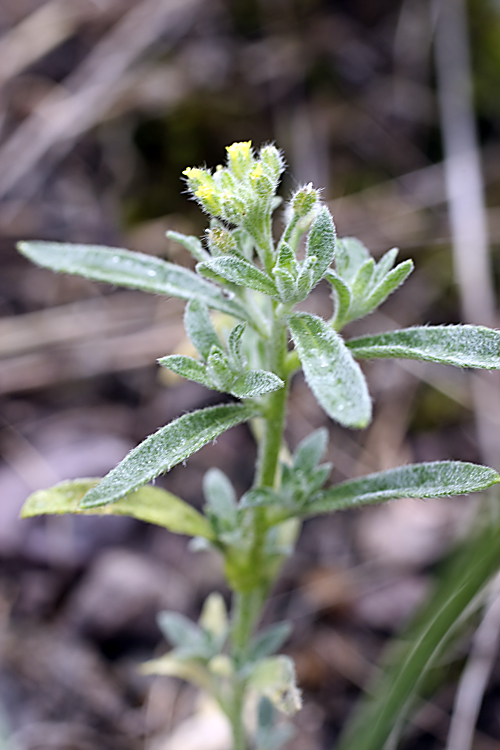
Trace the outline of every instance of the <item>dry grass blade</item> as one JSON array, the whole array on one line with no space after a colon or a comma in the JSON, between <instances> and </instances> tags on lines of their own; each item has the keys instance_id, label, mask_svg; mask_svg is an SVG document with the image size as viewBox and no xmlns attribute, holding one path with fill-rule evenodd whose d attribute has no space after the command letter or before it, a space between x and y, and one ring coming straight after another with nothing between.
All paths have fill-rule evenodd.
<instances>
[{"instance_id":1,"label":"dry grass blade","mask_svg":"<svg viewBox=\"0 0 500 750\"><path fill-rule=\"evenodd\" d=\"M201 5L201 0L144 0L129 11L91 52L77 70L65 79L61 87L54 88L42 101L38 108L21 124L0 150L0 200L35 168L44 157L55 149L58 157L68 151L76 138L94 125L113 104L122 92L121 81L127 71L145 51L163 34L168 30L171 38L184 31L197 7Z\"/></svg>"}]
</instances>

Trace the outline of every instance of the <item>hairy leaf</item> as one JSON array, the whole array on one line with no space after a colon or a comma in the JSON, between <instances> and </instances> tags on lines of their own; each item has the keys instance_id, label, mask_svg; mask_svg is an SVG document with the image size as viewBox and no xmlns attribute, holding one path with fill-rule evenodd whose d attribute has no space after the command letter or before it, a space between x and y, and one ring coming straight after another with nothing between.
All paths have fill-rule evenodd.
<instances>
[{"instance_id":1,"label":"hairy leaf","mask_svg":"<svg viewBox=\"0 0 500 750\"><path fill-rule=\"evenodd\" d=\"M217 468L213 467L206 472L203 479L203 491L208 505L210 509L218 518L227 520L232 526L236 518L236 494L233 485L225 474Z\"/></svg>"},{"instance_id":2,"label":"hairy leaf","mask_svg":"<svg viewBox=\"0 0 500 750\"><path fill-rule=\"evenodd\" d=\"M188 304L185 311L184 320L185 329L192 343L205 360L209 357L212 347L222 348L220 342L209 315L208 307L204 303L197 299L193 299Z\"/></svg>"},{"instance_id":3,"label":"hairy leaf","mask_svg":"<svg viewBox=\"0 0 500 750\"><path fill-rule=\"evenodd\" d=\"M337 272L348 284L352 283L362 265L370 259L370 253L363 243L354 237L346 237L337 240L336 255L336 262Z\"/></svg>"},{"instance_id":4,"label":"hairy leaf","mask_svg":"<svg viewBox=\"0 0 500 750\"><path fill-rule=\"evenodd\" d=\"M372 280L375 268L375 262L373 258L369 258L359 269L354 279L351 284L351 290L354 300L358 302L360 307L362 307L364 298Z\"/></svg>"},{"instance_id":5,"label":"hairy leaf","mask_svg":"<svg viewBox=\"0 0 500 750\"><path fill-rule=\"evenodd\" d=\"M206 366L202 363L192 358L185 355L170 355L157 360L160 365L169 369L173 372L182 377L201 384L210 389L218 390L207 373Z\"/></svg>"},{"instance_id":6,"label":"hairy leaf","mask_svg":"<svg viewBox=\"0 0 500 750\"><path fill-rule=\"evenodd\" d=\"M249 659L253 661L257 661L266 657L270 656L280 649L289 637L292 631L292 626L290 622L284 621L273 625L267 628L256 635L250 645L249 654Z\"/></svg>"},{"instance_id":7,"label":"hairy leaf","mask_svg":"<svg viewBox=\"0 0 500 750\"><path fill-rule=\"evenodd\" d=\"M312 286L316 285L322 278L334 259L336 242L336 232L332 217L327 207L323 206L317 213L312 224L308 237L306 245L306 259L314 256L317 260L312 271Z\"/></svg>"},{"instance_id":8,"label":"hairy leaf","mask_svg":"<svg viewBox=\"0 0 500 750\"><path fill-rule=\"evenodd\" d=\"M397 248L392 248L384 254L378 263L377 263L373 279L373 283L376 285L390 272L393 267L399 251Z\"/></svg>"},{"instance_id":9,"label":"hairy leaf","mask_svg":"<svg viewBox=\"0 0 500 750\"><path fill-rule=\"evenodd\" d=\"M166 236L173 241L179 243L189 251L195 259L201 262L210 258L209 253L204 250L201 242L198 237L190 235L185 235L175 231L171 230L166 232Z\"/></svg>"},{"instance_id":10,"label":"hairy leaf","mask_svg":"<svg viewBox=\"0 0 500 750\"><path fill-rule=\"evenodd\" d=\"M201 274L206 270L215 273L228 281L247 288L251 288L275 298L278 296L276 286L270 277L251 263L235 257L218 257L198 265L197 269Z\"/></svg>"},{"instance_id":11,"label":"hairy leaf","mask_svg":"<svg viewBox=\"0 0 500 750\"><path fill-rule=\"evenodd\" d=\"M500 369L500 332L495 330L479 326L463 325L451 325L453 326L416 327L352 339L346 343L354 356L361 358L401 358L423 360L464 367L487 369Z\"/></svg>"},{"instance_id":12,"label":"hairy leaf","mask_svg":"<svg viewBox=\"0 0 500 750\"><path fill-rule=\"evenodd\" d=\"M127 455L112 471L107 474L97 487L90 490L83 499L81 505L86 508L112 503L161 474L166 472L230 428L255 416L257 412L255 406L236 404L227 404L200 410L180 417L147 438Z\"/></svg>"},{"instance_id":13,"label":"hairy leaf","mask_svg":"<svg viewBox=\"0 0 500 750\"><path fill-rule=\"evenodd\" d=\"M413 270L414 265L411 259L403 262L390 271L374 289L372 289L364 304L364 315L369 314L386 300L406 279Z\"/></svg>"},{"instance_id":14,"label":"hairy leaf","mask_svg":"<svg viewBox=\"0 0 500 750\"><path fill-rule=\"evenodd\" d=\"M289 325L293 340L303 367L306 380L319 403L329 416L345 426L359 428L364 427L369 423L371 415L371 403L365 379L361 371L352 358L341 337L326 324L322 319L307 313L295 313L290 316Z\"/></svg>"},{"instance_id":15,"label":"hairy leaf","mask_svg":"<svg viewBox=\"0 0 500 750\"><path fill-rule=\"evenodd\" d=\"M106 515L127 516L166 528L172 532L194 536L200 536L210 539L214 539L214 533L206 518L190 505L166 490L149 486L140 487L137 491L127 495L104 507L85 509L80 506L80 502L86 493L97 485L101 479L92 478L65 481L48 489L36 491L26 501L21 512L21 517L26 518L39 515L56 514Z\"/></svg>"},{"instance_id":16,"label":"hairy leaf","mask_svg":"<svg viewBox=\"0 0 500 750\"><path fill-rule=\"evenodd\" d=\"M351 289L342 278L330 270L324 276L332 286L335 304L334 315L332 322L333 327L338 330L342 327L344 320L348 319L348 314L352 299Z\"/></svg>"},{"instance_id":17,"label":"hairy leaf","mask_svg":"<svg viewBox=\"0 0 500 750\"><path fill-rule=\"evenodd\" d=\"M38 265L55 271L78 275L94 280L154 293L177 297L187 300L195 298L204 302L210 307L245 320L248 318L244 308L236 302L225 298L221 290L186 268L172 264L154 256L129 251L123 249L100 246L50 242L19 242L17 246L20 252Z\"/></svg>"},{"instance_id":18,"label":"hairy leaf","mask_svg":"<svg viewBox=\"0 0 500 750\"><path fill-rule=\"evenodd\" d=\"M390 499L411 498L428 498L461 495L481 491L499 482L500 476L491 468L466 462L448 461L440 461L402 466L338 484L318 494L305 508L308 516L362 505L379 503Z\"/></svg>"},{"instance_id":19,"label":"hairy leaf","mask_svg":"<svg viewBox=\"0 0 500 750\"><path fill-rule=\"evenodd\" d=\"M293 459L293 465L294 469L305 473L309 473L315 469L325 452L328 442L328 430L325 428L320 428L312 433L299 443L295 451Z\"/></svg>"},{"instance_id":20,"label":"hairy leaf","mask_svg":"<svg viewBox=\"0 0 500 750\"><path fill-rule=\"evenodd\" d=\"M289 657L281 655L263 659L257 662L250 676L249 681L250 686L269 699L278 710L290 715L296 713L301 707L302 702L300 692L297 687L294 663Z\"/></svg>"},{"instance_id":21,"label":"hairy leaf","mask_svg":"<svg viewBox=\"0 0 500 750\"><path fill-rule=\"evenodd\" d=\"M246 328L246 323L239 323L231 331L228 337L228 351L231 363L235 370L243 369L246 365L246 360L242 353L242 338Z\"/></svg>"},{"instance_id":22,"label":"hairy leaf","mask_svg":"<svg viewBox=\"0 0 500 750\"><path fill-rule=\"evenodd\" d=\"M283 387L284 383L278 376L273 373L262 370L252 370L236 378L232 384L230 392L238 398L247 399L275 391Z\"/></svg>"}]
</instances>

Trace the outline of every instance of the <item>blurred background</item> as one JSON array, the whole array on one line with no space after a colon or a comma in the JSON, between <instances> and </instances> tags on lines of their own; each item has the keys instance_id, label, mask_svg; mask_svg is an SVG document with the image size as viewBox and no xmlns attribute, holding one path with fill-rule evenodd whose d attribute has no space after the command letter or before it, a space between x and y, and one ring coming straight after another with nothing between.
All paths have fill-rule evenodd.
<instances>
[{"instance_id":1,"label":"blurred background","mask_svg":"<svg viewBox=\"0 0 500 750\"><path fill-rule=\"evenodd\" d=\"M188 254L164 238L168 228L202 236L206 219L187 198L180 176L185 166L217 165L231 141L276 142L289 163L281 194L306 181L322 188L341 235L357 235L377 255L396 245L417 267L404 287L376 313L347 331L350 335L424 323L496 323L495 287L500 263L500 3L496 0L215 0L0 0L0 724L5 750L228 750L224 730L210 706L202 705L193 690L173 680L140 677L136 665L164 649L154 616L161 607L197 616L203 599L214 587L225 593L218 561L208 553L191 553L185 539L126 518L51 518L19 522L18 512L28 493L66 478L103 475L151 431L186 411L219 402L220 397L192 383L160 377L155 359L183 348L182 302L108 287L35 268L14 251L18 238L119 245L190 265ZM472 523L476 499L407 502L309 521L264 615L267 622L290 617L296 628L286 650L295 657L306 706L297 718L293 750L329 750L383 646L425 598L440 560ZM291 448L314 428L327 424L331 435L329 451L335 481L411 461L461 459L500 465L499 380L492 374L474 377L468 372L421 363L378 362L365 367L375 404L374 423L364 433L342 430L328 422L299 377L294 384L287 436ZM241 493L251 484L254 447L245 427L232 430L164 478L161 484L200 507L202 474L213 464L225 470ZM445 748L456 686L449 680L409 725L404 749ZM476 750L500 749L500 666L495 658L500 616L497 612L485 657L490 669L472 746ZM332 301L321 285L312 300L318 313L328 314ZM456 674L466 660L471 634L466 631L456 657Z\"/></svg>"}]
</instances>

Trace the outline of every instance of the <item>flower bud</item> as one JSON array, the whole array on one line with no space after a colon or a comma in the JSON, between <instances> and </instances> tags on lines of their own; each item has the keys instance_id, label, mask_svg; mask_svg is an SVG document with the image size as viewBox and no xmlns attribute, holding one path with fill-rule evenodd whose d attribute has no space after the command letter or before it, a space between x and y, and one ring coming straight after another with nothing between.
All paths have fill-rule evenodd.
<instances>
[{"instance_id":1,"label":"flower bud","mask_svg":"<svg viewBox=\"0 0 500 750\"><path fill-rule=\"evenodd\" d=\"M298 190L292 198L292 206L296 215L303 217L307 215L315 205L319 198L319 191L313 188L311 182Z\"/></svg>"},{"instance_id":2,"label":"flower bud","mask_svg":"<svg viewBox=\"0 0 500 750\"><path fill-rule=\"evenodd\" d=\"M240 180L244 178L254 163L254 159L252 151L252 147L251 140L247 142L233 143L231 146L225 147L228 155L228 165L236 178Z\"/></svg>"},{"instance_id":3,"label":"flower bud","mask_svg":"<svg viewBox=\"0 0 500 750\"><path fill-rule=\"evenodd\" d=\"M214 247L222 253L225 254L238 254L238 249L236 241L231 232L221 227L216 226L207 231L208 241L210 248Z\"/></svg>"},{"instance_id":4,"label":"flower bud","mask_svg":"<svg viewBox=\"0 0 500 750\"><path fill-rule=\"evenodd\" d=\"M200 204L206 212L214 216L220 215L221 211L221 206L220 195L213 185L205 185L197 189L194 194Z\"/></svg>"},{"instance_id":5,"label":"flower bud","mask_svg":"<svg viewBox=\"0 0 500 750\"><path fill-rule=\"evenodd\" d=\"M285 161L280 151L275 146L269 145L260 149L260 159L273 180L277 183L281 174L285 168Z\"/></svg>"}]
</instances>

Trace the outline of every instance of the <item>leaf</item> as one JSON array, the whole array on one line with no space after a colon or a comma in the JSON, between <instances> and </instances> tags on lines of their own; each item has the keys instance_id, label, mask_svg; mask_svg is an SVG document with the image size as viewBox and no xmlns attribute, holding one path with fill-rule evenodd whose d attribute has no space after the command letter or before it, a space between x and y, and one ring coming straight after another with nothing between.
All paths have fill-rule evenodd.
<instances>
[{"instance_id":1,"label":"leaf","mask_svg":"<svg viewBox=\"0 0 500 750\"><path fill-rule=\"evenodd\" d=\"M249 652L249 659L253 661L257 661L273 654L280 649L289 637L292 631L292 627L291 623L286 621L272 625L256 635L250 645Z\"/></svg>"},{"instance_id":2,"label":"leaf","mask_svg":"<svg viewBox=\"0 0 500 750\"><path fill-rule=\"evenodd\" d=\"M140 666L140 673L147 675L153 675L174 676L192 683L209 692L213 689L213 685L209 671L199 659L185 659L176 657L175 653L171 652L159 658L147 661Z\"/></svg>"},{"instance_id":3,"label":"leaf","mask_svg":"<svg viewBox=\"0 0 500 750\"><path fill-rule=\"evenodd\" d=\"M193 299L188 304L185 311L184 320L185 329L192 343L205 360L207 360L213 347L221 349L221 344L211 320L207 306L197 299Z\"/></svg>"},{"instance_id":4,"label":"leaf","mask_svg":"<svg viewBox=\"0 0 500 750\"><path fill-rule=\"evenodd\" d=\"M205 474L203 480L203 492L210 510L219 518L228 521L232 526L236 519L236 494L233 486L227 476L220 470L214 467L208 470Z\"/></svg>"},{"instance_id":5,"label":"leaf","mask_svg":"<svg viewBox=\"0 0 500 750\"><path fill-rule=\"evenodd\" d=\"M354 355L361 358L382 358L386 357L423 360L464 367L486 369L500 369L500 332L480 326L464 325L452 325L450 326L440 326L416 327L367 336L350 340L347 345Z\"/></svg>"},{"instance_id":6,"label":"leaf","mask_svg":"<svg viewBox=\"0 0 500 750\"><path fill-rule=\"evenodd\" d=\"M87 493L81 503L82 508L104 505L115 501L161 474L166 472L230 428L255 416L257 412L255 406L236 404L227 404L200 410L180 417L147 438L127 455L98 485Z\"/></svg>"},{"instance_id":7,"label":"leaf","mask_svg":"<svg viewBox=\"0 0 500 750\"><path fill-rule=\"evenodd\" d=\"M354 301L358 302L358 306L362 307L364 299L366 296L366 292L372 280L375 268L375 261L370 257L359 269L354 279L351 284L351 290Z\"/></svg>"},{"instance_id":8,"label":"leaf","mask_svg":"<svg viewBox=\"0 0 500 750\"><path fill-rule=\"evenodd\" d=\"M195 259L201 262L210 258L210 255L204 250L201 242L198 237L190 235L190 236L171 230L166 232L166 237L186 248L192 255Z\"/></svg>"},{"instance_id":9,"label":"leaf","mask_svg":"<svg viewBox=\"0 0 500 750\"><path fill-rule=\"evenodd\" d=\"M169 355L157 360L160 365L170 370L180 376L203 385L209 389L218 390L208 375L204 364L192 358L185 355Z\"/></svg>"},{"instance_id":10,"label":"leaf","mask_svg":"<svg viewBox=\"0 0 500 750\"><path fill-rule=\"evenodd\" d=\"M296 684L295 668L293 662L289 657L281 655L260 660L256 665L249 678L249 686L268 698L277 709L287 714L295 714L302 706L301 696Z\"/></svg>"},{"instance_id":11,"label":"leaf","mask_svg":"<svg viewBox=\"0 0 500 750\"><path fill-rule=\"evenodd\" d=\"M376 285L390 272L393 267L399 251L397 248L392 248L384 254L378 263L377 263L373 279L373 283Z\"/></svg>"},{"instance_id":12,"label":"leaf","mask_svg":"<svg viewBox=\"0 0 500 750\"><path fill-rule=\"evenodd\" d=\"M111 248L102 246L38 241L34 242L18 242L17 249L36 264L55 271L79 275L92 280L106 282L112 284L175 297L187 300L195 298L204 302L210 307L245 320L249 317L243 307L236 302L225 298L221 290L189 270L156 257L119 248Z\"/></svg>"},{"instance_id":13,"label":"leaf","mask_svg":"<svg viewBox=\"0 0 500 750\"><path fill-rule=\"evenodd\" d=\"M491 468L466 462L450 461L439 461L402 466L356 479L346 481L329 488L318 495L305 508L307 515L327 512L369 504L376 504L390 499L447 497L481 491L499 482L500 476Z\"/></svg>"},{"instance_id":14,"label":"leaf","mask_svg":"<svg viewBox=\"0 0 500 750\"><path fill-rule=\"evenodd\" d=\"M229 626L227 608L223 596L218 592L212 592L205 601L203 607L199 620L199 624L217 646L220 651L226 638Z\"/></svg>"},{"instance_id":15,"label":"leaf","mask_svg":"<svg viewBox=\"0 0 500 750\"><path fill-rule=\"evenodd\" d=\"M251 507L266 507L279 504L281 499L279 494L274 489L267 487L262 487L249 490L240 498L240 508L245 509Z\"/></svg>"},{"instance_id":16,"label":"leaf","mask_svg":"<svg viewBox=\"0 0 500 750\"><path fill-rule=\"evenodd\" d=\"M352 283L362 265L370 258L370 253L363 243L357 239L352 237L346 237L337 240L336 253L336 262L337 272L348 284Z\"/></svg>"},{"instance_id":17,"label":"leaf","mask_svg":"<svg viewBox=\"0 0 500 750\"><path fill-rule=\"evenodd\" d=\"M384 656L385 669L370 687L370 695L363 698L350 718L336 746L336 750L382 750L387 747L387 742L408 713L412 700L421 688L423 679L441 654L460 623L464 621L470 611L471 605L498 570L500 565L500 526L496 523L493 529L489 526L480 534L466 541L452 557L442 574L431 597L410 624L400 640L391 644Z\"/></svg>"},{"instance_id":18,"label":"leaf","mask_svg":"<svg viewBox=\"0 0 500 750\"><path fill-rule=\"evenodd\" d=\"M239 323L231 331L228 337L228 350L231 363L235 370L243 369L246 365L246 360L242 353L242 338L246 328L246 323Z\"/></svg>"},{"instance_id":19,"label":"leaf","mask_svg":"<svg viewBox=\"0 0 500 750\"><path fill-rule=\"evenodd\" d=\"M159 488L148 486L141 487L135 492L117 500L111 505L97 508L83 509L79 504L85 494L99 483L100 479L93 478L65 481L49 489L36 491L26 501L21 512L21 517L26 518L40 515L53 514L102 515L129 516L139 520L166 528L172 532L192 536L201 536L208 539L214 539L215 535L207 519L189 504L167 491Z\"/></svg>"},{"instance_id":20,"label":"leaf","mask_svg":"<svg viewBox=\"0 0 500 750\"><path fill-rule=\"evenodd\" d=\"M312 224L308 237L306 245L306 259L315 256L317 261L312 270L312 286L315 286L322 278L334 259L336 243L336 232L332 217L327 207L323 206L317 213Z\"/></svg>"},{"instance_id":21,"label":"leaf","mask_svg":"<svg viewBox=\"0 0 500 750\"><path fill-rule=\"evenodd\" d=\"M177 612L171 611L160 611L157 616L157 622L161 631L172 647L188 648L198 650L202 649L206 644L206 640L200 627L183 615Z\"/></svg>"},{"instance_id":22,"label":"leaf","mask_svg":"<svg viewBox=\"0 0 500 750\"><path fill-rule=\"evenodd\" d=\"M295 451L293 459L293 469L301 471L307 474L314 470L321 459L325 452L328 442L328 430L325 428L320 428L312 433L299 443Z\"/></svg>"},{"instance_id":23,"label":"leaf","mask_svg":"<svg viewBox=\"0 0 500 750\"><path fill-rule=\"evenodd\" d=\"M412 259L403 262L387 274L383 280L373 289L364 304L364 310L363 314L367 315L384 302L406 279L413 270L414 266Z\"/></svg>"},{"instance_id":24,"label":"leaf","mask_svg":"<svg viewBox=\"0 0 500 750\"><path fill-rule=\"evenodd\" d=\"M352 300L352 296L350 288L345 281L332 271L330 269L324 276L332 286L335 303L334 315L332 325L336 330L340 330L344 321L348 318L348 313Z\"/></svg>"},{"instance_id":25,"label":"leaf","mask_svg":"<svg viewBox=\"0 0 500 750\"><path fill-rule=\"evenodd\" d=\"M286 385L276 374L262 370L252 370L242 375L237 377L233 383L230 390L231 394L238 398L246 399L255 397L278 390Z\"/></svg>"},{"instance_id":26,"label":"leaf","mask_svg":"<svg viewBox=\"0 0 500 750\"><path fill-rule=\"evenodd\" d=\"M251 288L268 295L272 297L278 297L276 286L270 277L251 263L235 257L218 257L197 265L197 269L201 274L206 270L216 274L233 283L247 288Z\"/></svg>"},{"instance_id":27,"label":"leaf","mask_svg":"<svg viewBox=\"0 0 500 750\"><path fill-rule=\"evenodd\" d=\"M371 403L365 379L357 364L353 360L341 337L320 318L306 313L295 313L290 316L289 325L294 343L299 355L304 371L306 380L319 403L329 416L345 426L359 428L364 427L369 423L371 416Z\"/></svg>"}]
</instances>

